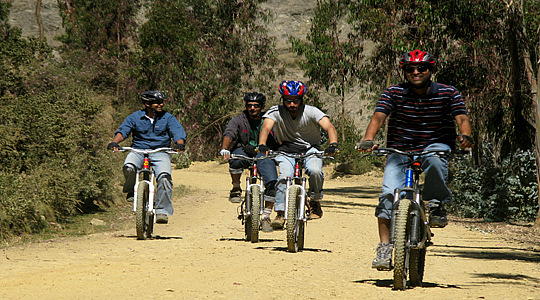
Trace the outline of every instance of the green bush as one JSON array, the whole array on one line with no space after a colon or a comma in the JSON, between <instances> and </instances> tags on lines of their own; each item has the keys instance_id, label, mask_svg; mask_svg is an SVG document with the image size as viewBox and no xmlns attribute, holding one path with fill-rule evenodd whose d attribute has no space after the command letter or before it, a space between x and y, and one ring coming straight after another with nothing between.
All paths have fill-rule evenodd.
<instances>
[{"instance_id":1,"label":"green bush","mask_svg":"<svg viewBox=\"0 0 540 300\"><path fill-rule=\"evenodd\" d=\"M518 150L497 165L491 160L485 159L481 167L473 167L469 157L454 160L451 164L451 171L454 177L450 186L453 194L453 201L448 207L449 212L462 217L468 217L483 218L490 221L516 220L525 221L533 221L538 210L538 190L536 178L536 172L535 157L532 151ZM489 149L484 149L487 158Z\"/></svg>"}]
</instances>

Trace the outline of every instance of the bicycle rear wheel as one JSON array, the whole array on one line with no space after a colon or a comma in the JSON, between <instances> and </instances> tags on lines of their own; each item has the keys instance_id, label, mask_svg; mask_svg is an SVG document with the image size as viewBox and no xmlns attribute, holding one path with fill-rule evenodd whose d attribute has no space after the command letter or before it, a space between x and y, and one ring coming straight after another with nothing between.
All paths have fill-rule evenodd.
<instances>
[{"instance_id":1,"label":"bicycle rear wheel","mask_svg":"<svg viewBox=\"0 0 540 300\"><path fill-rule=\"evenodd\" d=\"M136 225L137 239L142 240L147 239L147 231L149 226L148 219L148 214L149 188L149 183L142 181L144 182L139 182L137 189L137 197L136 202L137 200L136 215Z\"/></svg>"},{"instance_id":2,"label":"bicycle rear wheel","mask_svg":"<svg viewBox=\"0 0 540 300\"><path fill-rule=\"evenodd\" d=\"M250 194L251 208L251 243L255 243L259 241L260 218L260 213L261 203L260 199L261 195L260 190L260 186L256 185L252 185Z\"/></svg>"},{"instance_id":3,"label":"bicycle rear wheel","mask_svg":"<svg viewBox=\"0 0 540 300\"><path fill-rule=\"evenodd\" d=\"M287 232L287 245L288 251L296 253L300 249L304 247L303 246L303 231L304 227L298 219L298 196L301 189L297 186L291 186L289 189L288 207L286 228ZM299 246L300 234L302 240L301 244L301 248ZM302 234L299 233L302 232Z\"/></svg>"},{"instance_id":4,"label":"bicycle rear wheel","mask_svg":"<svg viewBox=\"0 0 540 300\"><path fill-rule=\"evenodd\" d=\"M404 199L398 203L398 213L396 217L395 228L394 253L394 284L393 289L400 290L404 290L406 286L409 257L409 249L406 244L408 239L411 220L411 216L410 212L411 208L411 201Z\"/></svg>"}]
</instances>

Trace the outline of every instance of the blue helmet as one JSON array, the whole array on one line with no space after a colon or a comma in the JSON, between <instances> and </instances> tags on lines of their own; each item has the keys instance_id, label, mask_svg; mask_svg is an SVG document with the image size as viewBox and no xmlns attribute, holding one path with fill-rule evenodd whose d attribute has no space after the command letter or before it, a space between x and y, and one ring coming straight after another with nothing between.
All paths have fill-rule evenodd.
<instances>
[{"instance_id":1,"label":"blue helmet","mask_svg":"<svg viewBox=\"0 0 540 300\"><path fill-rule=\"evenodd\" d=\"M292 81L283 81L279 86L279 92L283 95L298 96L302 96L304 95L306 91L306 87L305 86L302 82L294 80L290 80Z\"/></svg>"}]
</instances>

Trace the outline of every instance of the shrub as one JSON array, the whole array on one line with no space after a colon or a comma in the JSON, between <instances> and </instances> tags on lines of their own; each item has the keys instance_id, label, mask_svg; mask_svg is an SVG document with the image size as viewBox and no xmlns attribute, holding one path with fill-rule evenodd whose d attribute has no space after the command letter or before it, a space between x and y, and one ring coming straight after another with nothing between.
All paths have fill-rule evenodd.
<instances>
[{"instance_id":1,"label":"shrub","mask_svg":"<svg viewBox=\"0 0 540 300\"><path fill-rule=\"evenodd\" d=\"M453 201L448 207L449 212L462 217L477 217L497 221L510 220L533 221L538 210L538 190L536 176L535 156L532 151L518 150L497 165L491 159L485 159L480 167L472 166L470 157L455 160L451 165L451 171L454 177L450 186L453 194ZM487 153L490 149L484 149ZM485 157L489 157L486 153Z\"/></svg>"}]
</instances>

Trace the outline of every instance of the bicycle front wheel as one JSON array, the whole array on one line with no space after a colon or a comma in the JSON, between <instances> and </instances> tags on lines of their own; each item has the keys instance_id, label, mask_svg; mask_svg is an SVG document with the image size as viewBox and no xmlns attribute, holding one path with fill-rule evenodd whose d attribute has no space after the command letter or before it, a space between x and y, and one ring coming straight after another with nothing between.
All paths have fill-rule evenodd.
<instances>
[{"instance_id":1,"label":"bicycle front wheel","mask_svg":"<svg viewBox=\"0 0 540 300\"><path fill-rule=\"evenodd\" d=\"M411 249L410 252L409 270L410 284L412 286L422 286L425 264L426 248L421 249Z\"/></svg>"},{"instance_id":2,"label":"bicycle front wheel","mask_svg":"<svg viewBox=\"0 0 540 300\"><path fill-rule=\"evenodd\" d=\"M302 230L302 249L303 247L303 223L301 226L298 217L298 197L301 189L297 186L291 186L289 189L288 200L287 223L286 222L287 238L287 245L288 251L296 253L299 249L299 235Z\"/></svg>"},{"instance_id":3,"label":"bicycle front wheel","mask_svg":"<svg viewBox=\"0 0 540 300\"><path fill-rule=\"evenodd\" d=\"M260 200L261 195L260 186L256 185L252 185L250 194L251 208L251 243L255 243L259 241L260 218L261 201Z\"/></svg>"},{"instance_id":4,"label":"bicycle front wheel","mask_svg":"<svg viewBox=\"0 0 540 300\"><path fill-rule=\"evenodd\" d=\"M410 209L411 211L411 201L404 199L398 203L398 213L396 217L395 228L394 255L394 284L393 289L400 290L404 290L406 286L409 257L409 249L406 245L410 230L411 218Z\"/></svg>"},{"instance_id":5,"label":"bicycle front wheel","mask_svg":"<svg viewBox=\"0 0 540 300\"><path fill-rule=\"evenodd\" d=\"M139 182L137 190L137 197L136 202L137 200L136 213L136 225L137 239L142 240L147 239L147 230L149 225L148 222L148 214L149 188L149 184L146 182Z\"/></svg>"}]
</instances>

